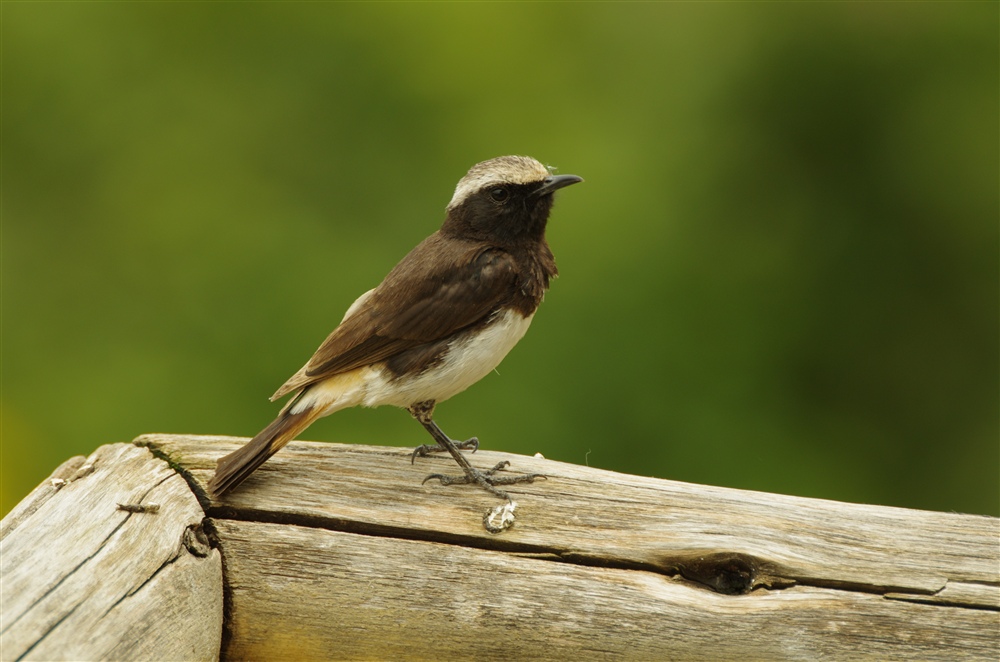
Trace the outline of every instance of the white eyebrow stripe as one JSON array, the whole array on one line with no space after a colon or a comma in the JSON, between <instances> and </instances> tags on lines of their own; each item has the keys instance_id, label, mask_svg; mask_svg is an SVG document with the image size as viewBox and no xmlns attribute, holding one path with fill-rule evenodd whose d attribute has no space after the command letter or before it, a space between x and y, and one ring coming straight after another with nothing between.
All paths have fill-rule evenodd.
<instances>
[{"instance_id":1,"label":"white eyebrow stripe","mask_svg":"<svg viewBox=\"0 0 1000 662\"><path fill-rule=\"evenodd\" d=\"M490 185L503 184L524 184L541 181L550 175L550 171L542 164L533 158L524 156L504 156L479 163L472 167L469 171L459 182L447 208L455 207L476 192Z\"/></svg>"}]
</instances>

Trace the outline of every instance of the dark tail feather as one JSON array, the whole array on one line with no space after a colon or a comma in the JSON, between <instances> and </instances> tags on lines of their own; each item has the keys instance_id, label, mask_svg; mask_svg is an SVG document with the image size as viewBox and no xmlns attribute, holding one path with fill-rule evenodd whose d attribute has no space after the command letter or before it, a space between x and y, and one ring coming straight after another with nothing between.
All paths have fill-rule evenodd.
<instances>
[{"instance_id":1,"label":"dark tail feather","mask_svg":"<svg viewBox=\"0 0 1000 662\"><path fill-rule=\"evenodd\" d=\"M290 413L291 406L287 408L269 425L244 446L218 460L215 475L207 486L213 496L218 497L240 484L267 460L295 437L319 417L320 411L308 409L295 413Z\"/></svg>"}]
</instances>

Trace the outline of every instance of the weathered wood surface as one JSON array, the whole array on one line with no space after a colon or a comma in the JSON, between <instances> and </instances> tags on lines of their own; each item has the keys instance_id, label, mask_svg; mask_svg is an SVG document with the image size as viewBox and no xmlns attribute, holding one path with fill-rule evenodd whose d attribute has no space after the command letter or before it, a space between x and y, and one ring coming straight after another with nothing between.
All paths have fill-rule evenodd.
<instances>
[{"instance_id":1,"label":"weathered wood surface","mask_svg":"<svg viewBox=\"0 0 1000 662\"><path fill-rule=\"evenodd\" d=\"M161 660L217 660L221 643L223 608L223 585L221 556L200 532L204 513L186 481L165 462L131 443L103 446L88 458L78 457L66 462L0 522L0 657L4 660L85 660L108 659Z\"/></svg>"},{"instance_id":2,"label":"weathered wood surface","mask_svg":"<svg viewBox=\"0 0 1000 662\"><path fill-rule=\"evenodd\" d=\"M510 459L513 470L545 473L550 479L509 489L518 506L516 526L496 536L483 530L482 515L498 501L478 488L420 483L429 472L455 472L449 457L420 458L411 466L408 449L295 442L272 459L235 492L215 502L203 493L217 459L246 441L238 438L148 435L136 441L168 459L187 476L208 511L215 541L224 556L228 591L223 659L682 659L1000 659L1000 520L986 517L851 504L701 486L625 475L539 459L480 451L471 457L479 467Z\"/></svg>"}]
</instances>

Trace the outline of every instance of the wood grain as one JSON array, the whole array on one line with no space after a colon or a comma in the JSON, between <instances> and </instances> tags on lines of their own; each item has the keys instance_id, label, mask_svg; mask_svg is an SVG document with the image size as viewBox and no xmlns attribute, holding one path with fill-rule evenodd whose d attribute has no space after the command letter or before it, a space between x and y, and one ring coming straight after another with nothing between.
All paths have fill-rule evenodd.
<instances>
[{"instance_id":1,"label":"wood grain","mask_svg":"<svg viewBox=\"0 0 1000 662\"><path fill-rule=\"evenodd\" d=\"M2 583L0 654L4 660L164 659L182 660L217 659L221 643L223 598L221 556L198 537L205 514L185 481L172 468L145 449L129 444L103 446L87 458L74 458L64 464L0 523L0 579ZM146 512L126 512L118 504L143 506Z\"/></svg>"},{"instance_id":2,"label":"wood grain","mask_svg":"<svg viewBox=\"0 0 1000 662\"><path fill-rule=\"evenodd\" d=\"M633 660L856 659L989 659L997 652L997 614L972 609L958 619L952 609L888 600L877 594L799 586L778 590L758 589L747 595L722 595L654 571L584 566L450 544L379 537L281 524L217 520L232 595L231 634L224 659L293 660L352 659L531 659L576 660L617 658Z\"/></svg>"},{"instance_id":3,"label":"wood grain","mask_svg":"<svg viewBox=\"0 0 1000 662\"><path fill-rule=\"evenodd\" d=\"M482 468L509 459L513 470L546 474L549 479L510 488L518 505L516 526L497 536L483 530L482 516L497 500L477 488L420 483L428 473L453 472L450 458L420 458L411 466L407 449L293 442L233 493L213 502L203 492L216 460L247 440L240 438L148 435L137 440L182 470L206 507L225 561L229 588L226 659L488 658L495 659L1000 659L1000 523L996 518L853 504L703 486L625 475L540 459L480 451L470 457Z\"/></svg>"}]
</instances>

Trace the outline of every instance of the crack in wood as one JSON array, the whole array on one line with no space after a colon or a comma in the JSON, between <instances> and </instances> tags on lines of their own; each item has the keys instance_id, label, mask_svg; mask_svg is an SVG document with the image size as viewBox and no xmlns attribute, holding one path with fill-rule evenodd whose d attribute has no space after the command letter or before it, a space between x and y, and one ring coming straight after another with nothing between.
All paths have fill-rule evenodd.
<instances>
[{"instance_id":1,"label":"crack in wood","mask_svg":"<svg viewBox=\"0 0 1000 662\"><path fill-rule=\"evenodd\" d=\"M105 617L127 599L132 597L137 594L152 581L165 569L176 562L181 556L179 549L175 554L159 566L147 577L140 583L132 589L121 596L104 611L100 618Z\"/></svg>"},{"instance_id":2,"label":"crack in wood","mask_svg":"<svg viewBox=\"0 0 1000 662\"><path fill-rule=\"evenodd\" d=\"M184 479L195 496L203 510L207 512L211 504L211 500L207 493L196 478L192 475L188 469L168 452L161 447L153 444L154 442L140 437L132 442L135 446L147 449L154 457L167 463L169 467Z\"/></svg>"},{"instance_id":3,"label":"crack in wood","mask_svg":"<svg viewBox=\"0 0 1000 662\"><path fill-rule=\"evenodd\" d=\"M19 662L24 659L51 634L83 604L86 602L86 598L78 602L44 632L41 636L16 659Z\"/></svg>"},{"instance_id":4,"label":"crack in wood","mask_svg":"<svg viewBox=\"0 0 1000 662\"><path fill-rule=\"evenodd\" d=\"M904 595L899 592L893 592L885 595L886 599L912 603L930 605L936 607L968 609L996 612L1000 612L1000 606L988 605L955 600L940 600L932 599L934 594L923 599L915 595Z\"/></svg>"},{"instance_id":5,"label":"crack in wood","mask_svg":"<svg viewBox=\"0 0 1000 662\"><path fill-rule=\"evenodd\" d=\"M993 576L981 559L993 560L991 549L982 545L983 530L995 525L957 516L829 502L672 483L665 489L644 479L600 473L601 480L594 480L595 470L563 466L563 489L554 478L552 486L531 495L538 501L559 504L557 517L546 511L544 520L556 525L551 534L539 530L530 535L532 542L471 534L430 522L423 529L409 517L397 516L393 508L372 501L373 517L361 520L336 507L297 508L295 503L276 502L265 492L246 501L255 507L239 507L209 502L200 483L217 453L208 451L206 444L232 443L241 440L159 435L136 440L180 473L198 496L209 518L289 525L368 536L437 543L493 551L558 562L655 573L716 593L739 596L763 589L778 591L797 586L882 596L895 599L968 606L964 596L990 610L994 601L989 593L964 589L959 599L952 593L943 593L956 558L964 560L963 576ZM309 460L310 472L285 476L282 489L298 488L318 499L325 491L319 484L327 473L311 471L315 462L336 464L337 470L378 475L389 473L372 456L398 456L399 448L295 442L291 448ZM622 509L620 516L638 517L636 534L605 525L605 518L619 526L611 511ZM590 527L599 534L594 544L562 545L567 529L584 536ZM659 534L677 521L683 526L664 541ZM827 525L809 525L803 535L797 531L803 522L823 521L832 518ZM364 482L362 498L372 500L372 486ZM638 548L623 542L634 538L643 542ZM895 564L894 549L899 551L905 563ZM658 517L655 510L661 503L665 511ZM904 543L898 546L890 537L896 536ZM689 518L700 524L682 525Z\"/></svg>"},{"instance_id":6,"label":"crack in wood","mask_svg":"<svg viewBox=\"0 0 1000 662\"><path fill-rule=\"evenodd\" d=\"M0 542L15 530L22 523L29 520L35 513L40 508L59 492L61 488L67 484L67 478L77 471L80 465L86 462L86 456L75 456L64 462L28 497L14 508L9 514L0 521Z\"/></svg>"},{"instance_id":7,"label":"crack in wood","mask_svg":"<svg viewBox=\"0 0 1000 662\"><path fill-rule=\"evenodd\" d=\"M0 526L4 536L0 573L5 587L0 644L2 659L210 659L217 657L222 628L222 568L219 556L204 548L205 539L196 530L205 517L185 482L148 450L121 443L98 447L88 458L79 457L65 463L52 475L65 481L61 491L44 482ZM148 514L153 500L161 505L156 515Z\"/></svg>"},{"instance_id":8,"label":"crack in wood","mask_svg":"<svg viewBox=\"0 0 1000 662\"><path fill-rule=\"evenodd\" d=\"M446 544L473 548L516 553L551 554L553 550L545 547L495 538L485 538L472 535L466 536L433 531L374 524L344 519L301 514L283 513L251 509L238 509L220 506L212 506L207 512L208 517L217 519L290 525L370 536Z\"/></svg>"},{"instance_id":9,"label":"crack in wood","mask_svg":"<svg viewBox=\"0 0 1000 662\"><path fill-rule=\"evenodd\" d=\"M20 614L12 621L5 625L0 634L6 633L24 617L28 614L50 595L59 589L63 583L96 557L106 548L109 542L125 525L134 514L125 510L116 510L116 512L125 512L125 517L105 537L92 553L83 559L80 563L73 567L48 589L34 601ZM148 488L137 501L141 503L152 492L166 481L172 479L173 475L169 474ZM92 469L86 473L84 477L93 473ZM59 621L61 623L67 616L63 616ZM89 465L94 466L96 462Z\"/></svg>"},{"instance_id":10,"label":"crack in wood","mask_svg":"<svg viewBox=\"0 0 1000 662\"><path fill-rule=\"evenodd\" d=\"M887 599L939 606L977 609L989 611L1000 611L1000 583L996 582L976 581L949 581L940 590L924 595L894 591L884 594Z\"/></svg>"},{"instance_id":11,"label":"crack in wood","mask_svg":"<svg viewBox=\"0 0 1000 662\"><path fill-rule=\"evenodd\" d=\"M69 569L54 585L50 587L35 600L20 614L12 621L6 624L1 633L6 633L24 617L28 614L50 595L54 592L59 589L64 582L71 577L85 565L95 558L106 546L111 538L115 536L128 520L132 514L126 514L125 518L115 526L92 553L75 566ZM63 617L60 622L65 618Z\"/></svg>"},{"instance_id":12,"label":"crack in wood","mask_svg":"<svg viewBox=\"0 0 1000 662\"><path fill-rule=\"evenodd\" d=\"M797 585L880 595L894 593L918 596L935 594L904 587L878 586L856 582L833 581L815 577L797 576L774 563L745 553L725 551L708 551L700 554L680 553L676 555L662 554L653 562L633 561L492 538L465 536L389 526L382 526L342 519L215 506L206 513L211 518L299 526L360 535L445 544L508 553L550 561L613 569L650 572L668 577L680 577L695 586L725 595L746 595L758 589L780 590ZM219 547L217 540L213 540L213 547Z\"/></svg>"}]
</instances>

